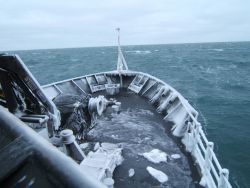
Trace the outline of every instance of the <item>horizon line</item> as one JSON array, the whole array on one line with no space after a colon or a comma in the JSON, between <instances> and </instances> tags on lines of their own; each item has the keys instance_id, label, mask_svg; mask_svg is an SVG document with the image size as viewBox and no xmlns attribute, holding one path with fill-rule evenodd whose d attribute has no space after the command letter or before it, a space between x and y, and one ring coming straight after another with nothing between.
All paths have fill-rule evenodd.
<instances>
[{"instance_id":1,"label":"horizon line","mask_svg":"<svg viewBox=\"0 0 250 188\"><path fill-rule=\"evenodd\" d=\"M215 43L235 43L246 42L250 42L250 40L245 40L247 41L220 41L200 42L185 42L167 43L161 43L155 44L157 43L143 44L127 44L121 45L122 47L127 46L138 46L155 45L168 45L191 44L198 44ZM115 45L105 45L101 46L82 46L68 47L64 47L46 48L42 48L26 49L8 50L0 50L1 54L3 52L10 52L23 51L27 51L44 50L54 50L67 49L84 48L92 48L109 47L118 47Z\"/></svg>"}]
</instances>

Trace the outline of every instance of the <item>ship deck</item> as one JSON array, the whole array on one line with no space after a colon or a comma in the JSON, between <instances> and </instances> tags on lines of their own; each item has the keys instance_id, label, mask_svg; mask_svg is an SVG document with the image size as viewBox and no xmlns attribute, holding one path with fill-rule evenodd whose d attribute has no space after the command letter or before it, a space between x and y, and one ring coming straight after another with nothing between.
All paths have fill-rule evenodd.
<instances>
[{"instance_id":1,"label":"ship deck","mask_svg":"<svg viewBox=\"0 0 250 188\"><path fill-rule=\"evenodd\" d=\"M98 125L89 133L88 141L93 143L100 142L116 143L123 148L122 155L124 159L123 163L115 169L113 176L115 183L115 187L167 187L198 187L199 176L197 171L192 162L190 154L185 152L179 139L171 135L171 122L164 121L162 115L156 112L154 107L145 99L132 92L122 92L114 98L120 102L122 107L120 113L111 113L107 112L98 119ZM158 149L164 152L168 155L167 162L163 162L156 164L147 160L147 159L141 155L145 152L149 152L154 149ZM169 179L166 183L162 184L157 181L145 169L150 166L165 173ZM130 168L134 169L135 173L134 177L129 177L128 172ZM169 156L173 154L180 154L180 159L173 159Z\"/></svg>"}]
</instances>

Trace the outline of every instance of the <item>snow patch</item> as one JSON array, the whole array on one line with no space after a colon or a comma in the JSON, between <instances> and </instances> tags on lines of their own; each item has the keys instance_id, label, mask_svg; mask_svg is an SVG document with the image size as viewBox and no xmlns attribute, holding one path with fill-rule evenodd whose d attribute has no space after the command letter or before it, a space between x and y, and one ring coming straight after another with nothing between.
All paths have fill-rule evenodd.
<instances>
[{"instance_id":1,"label":"snow patch","mask_svg":"<svg viewBox=\"0 0 250 188\"><path fill-rule=\"evenodd\" d=\"M142 155L151 162L155 163L166 162L167 162L167 154L164 152L158 149L153 149L152 151L143 153Z\"/></svg>"},{"instance_id":2,"label":"snow patch","mask_svg":"<svg viewBox=\"0 0 250 188\"><path fill-rule=\"evenodd\" d=\"M148 173L161 183L167 182L168 180L168 176L166 174L159 170L153 168L149 166L145 169L147 169Z\"/></svg>"}]
</instances>

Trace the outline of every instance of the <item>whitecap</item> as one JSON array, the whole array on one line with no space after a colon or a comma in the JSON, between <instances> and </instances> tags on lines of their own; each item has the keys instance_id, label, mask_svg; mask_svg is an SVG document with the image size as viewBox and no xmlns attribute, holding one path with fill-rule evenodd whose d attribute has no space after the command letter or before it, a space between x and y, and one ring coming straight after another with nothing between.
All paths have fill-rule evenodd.
<instances>
[{"instance_id":1,"label":"whitecap","mask_svg":"<svg viewBox=\"0 0 250 188\"><path fill-rule=\"evenodd\" d=\"M223 49L218 49L220 48L216 49L211 49L214 51L221 52L225 50Z\"/></svg>"},{"instance_id":2,"label":"whitecap","mask_svg":"<svg viewBox=\"0 0 250 188\"><path fill-rule=\"evenodd\" d=\"M152 52L149 50L134 50L130 51L124 51L128 53L141 54L149 54Z\"/></svg>"},{"instance_id":3,"label":"whitecap","mask_svg":"<svg viewBox=\"0 0 250 188\"><path fill-rule=\"evenodd\" d=\"M78 59L76 59L72 58L71 60L72 62L76 62L80 60Z\"/></svg>"}]
</instances>

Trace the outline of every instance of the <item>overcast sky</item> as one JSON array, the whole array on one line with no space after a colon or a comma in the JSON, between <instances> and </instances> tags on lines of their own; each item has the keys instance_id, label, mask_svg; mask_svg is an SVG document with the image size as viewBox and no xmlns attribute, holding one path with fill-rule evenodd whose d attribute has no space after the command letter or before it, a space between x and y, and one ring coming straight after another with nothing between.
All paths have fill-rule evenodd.
<instances>
[{"instance_id":1,"label":"overcast sky","mask_svg":"<svg viewBox=\"0 0 250 188\"><path fill-rule=\"evenodd\" d=\"M74 47L99 46L116 45L116 37L115 28L120 26L122 37L121 41L123 45L133 44L153 44L176 43L199 42L230 41L250 41L250 0L121 0L50 0L0 0L0 51L7 50L55 48Z\"/></svg>"}]
</instances>

